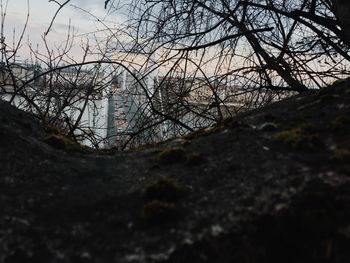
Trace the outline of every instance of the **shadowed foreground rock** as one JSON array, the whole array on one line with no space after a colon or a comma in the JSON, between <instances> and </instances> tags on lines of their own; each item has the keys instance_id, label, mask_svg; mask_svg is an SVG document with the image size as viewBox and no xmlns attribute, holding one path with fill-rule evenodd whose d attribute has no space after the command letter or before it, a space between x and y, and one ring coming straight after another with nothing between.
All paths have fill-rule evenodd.
<instances>
[{"instance_id":1,"label":"shadowed foreground rock","mask_svg":"<svg viewBox=\"0 0 350 263\"><path fill-rule=\"evenodd\" d=\"M0 102L0 262L13 263L36 262L177 262L241 262L245 263L280 262L316 263L325 262L348 263L350 258L350 86L346 80L332 87L289 99L226 121L217 127L143 150L123 153L93 152L46 132L33 117L4 103Z\"/></svg>"}]
</instances>

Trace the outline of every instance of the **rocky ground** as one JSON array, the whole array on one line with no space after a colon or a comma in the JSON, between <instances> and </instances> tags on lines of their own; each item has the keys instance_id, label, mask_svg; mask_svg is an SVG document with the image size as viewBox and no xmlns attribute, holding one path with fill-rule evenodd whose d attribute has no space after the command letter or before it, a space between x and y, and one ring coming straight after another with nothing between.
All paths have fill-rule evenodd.
<instances>
[{"instance_id":1,"label":"rocky ground","mask_svg":"<svg viewBox=\"0 0 350 263\"><path fill-rule=\"evenodd\" d=\"M350 257L350 81L343 81L331 87L294 97L258 110L251 111L224 122L216 127L139 151L119 153L92 152L80 148L52 130L46 130L31 116L4 103L0 104L0 262L12 263L91 262L171 262L178 263L214 262L263 263L280 262L317 263L324 262L349 263Z\"/></svg>"}]
</instances>

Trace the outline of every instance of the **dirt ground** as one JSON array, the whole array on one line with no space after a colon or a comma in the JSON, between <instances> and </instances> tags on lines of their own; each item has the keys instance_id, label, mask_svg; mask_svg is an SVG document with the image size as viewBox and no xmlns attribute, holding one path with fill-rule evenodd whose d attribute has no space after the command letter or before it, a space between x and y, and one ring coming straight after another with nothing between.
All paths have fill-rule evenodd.
<instances>
[{"instance_id":1,"label":"dirt ground","mask_svg":"<svg viewBox=\"0 0 350 263\"><path fill-rule=\"evenodd\" d=\"M126 152L89 152L42 128L35 118L0 101L0 262L8 263L125 262L172 262L176 263L217 262L260 263L283 262L314 263L327 262L346 263L350 261L350 82L345 80L331 87L301 95L242 114L215 127L142 150Z\"/></svg>"}]
</instances>

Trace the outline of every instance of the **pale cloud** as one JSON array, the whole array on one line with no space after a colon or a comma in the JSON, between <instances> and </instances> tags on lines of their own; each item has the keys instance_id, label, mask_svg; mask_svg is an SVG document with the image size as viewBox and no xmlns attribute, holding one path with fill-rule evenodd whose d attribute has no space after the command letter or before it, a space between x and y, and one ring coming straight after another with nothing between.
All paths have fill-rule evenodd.
<instances>
[{"instance_id":1,"label":"pale cloud","mask_svg":"<svg viewBox=\"0 0 350 263\"><path fill-rule=\"evenodd\" d=\"M65 40L68 34L69 24L77 37L77 46L74 50L79 57L79 46L84 38L98 39L100 40L107 36L109 32L104 32L105 26L112 28L122 25L126 16L126 8L124 7L119 9L115 12L108 13L108 9L104 9L104 0L72 0L58 14L50 31L47 38L53 46L57 46ZM29 20L22 44L22 49L21 56L25 57L28 52L27 44L29 43L34 46L44 47L42 39L58 7L56 3L45 0L29 0ZM19 35L22 30L25 23L28 11L27 0L11 0L6 11L7 15L5 23L5 34L7 41L12 40L15 33L15 39L19 40ZM123 6L122 3L126 3L131 0L111 0L108 5ZM62 4L65 0L59 0ZM96 32L101 32L99 36ZM104 21L100 23L98 20Z\"/></svg>"},{"instance_id":2,"label":"pale cloud","mask_svg":"<svg viewBox=\"0 0 350 263\"><path fill-rule=\"evenodd\" d=\"M83 8L93 8L91 7L97 8L95 7L103 9L104 7L104 0L75 0L71 0L71 4L75 4L82 7Z\"/></svg>"}]
</instances>

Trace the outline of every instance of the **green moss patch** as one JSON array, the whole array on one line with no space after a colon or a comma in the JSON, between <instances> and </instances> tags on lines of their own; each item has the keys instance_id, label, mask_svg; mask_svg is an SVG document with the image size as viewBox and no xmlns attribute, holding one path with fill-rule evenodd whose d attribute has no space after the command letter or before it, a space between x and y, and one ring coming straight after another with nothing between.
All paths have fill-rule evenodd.
<instances>
[{"instance_id":1,"label":"green moss patch","mask_svg":"<svg viewBox=\"0 0 350 263\"><path fill-rule=\"evenodd\" d=\"M207 160L202 153L187 153L185 149L182 147L175 146L177 147L171 147L163 149L158 153L157 158L157 162L160 164L167 165L179 163L185 163L188 165L193 166L200 165L206 162Z\"/></svg>"},{"instance_id":2,"label":"green moss patch","mask_svg":"<svg viewBox=\"0 0 350 263\"><path fill-rule=\"evenodd\" d=\"M350 161L350 149L343 148L339 148L334 150L331 158L332 160L341 162Z\"/></svg>"},{"instance_id":3,"label":"green moss patch","mask_svg":"<svg viewBox=\"0 0 350 263\"><path fill-rule=\"evenodd\" d=\"M163 164L171 164L185 162L187 159L186 153L183 147L173 147L171 148L166 148L161 151L158 155L158 161Z\"/></svg>"},{"instance_id":4,"label":"green moss patch","mask_svg":"<svg viewBox=\"0 0 350 263\"><path fill-rule=\"evenodd\" d=\"M144 193L145 203L142 210L142 218L148 223L158 223L165 222L177 219L182 211L181 207L181 202L186 193L185 188L178 183L174 180L166 177L162 177L157 179L147 182L144 187Z\"/></svg>"},{"instance_id":5,"label":"green moss patch","mask_svg":"<svg viewBox=\"0 0 350 263\"><path fill-rule=\"evenodd\" d=\"M61 133L58 128L52 125L47 125L45 129L46 133L50 134L54 134L57 135L61 134Z\"/></svg>"},{"instance_id":6,"label":"green moss patch","mask_svg":"<svg viewBox=\"0 0 350 263\"><path fill-rule=\"evenodd\" d=\"M150 181L145 184L144 189L144 194L146 199L149 200L154 200L156 199L164 201L169 201L173 202L177 201L182 197L184 196L185 192L185 188L179 184L174 180L167 177L161 177L161 178L153 180Z\"/></svg>"},{"instance_id":7,"label":"green moss patch","mask_svg":"<svg viewBox=\"0 0 350 263\"><path fill-rule=\"evenodd\" d=\"M44 142L56 149L67 150L77 150L81 149L81 145L71 140L65 136L61 134L57 133L59 134L51 133L53 134L50 134L44 138Z\"/></svg>"},{"instance_id":8,"label":"green moss patch","mask_svg":"<svg viewBox=\"0 0 350 263\"><path fill-rule=\"evenodd\" d=\"M322 142L321 142L319 134L317 132L318 128L313 125L302 125L302 126L295 128L281 131L275 134L274 138L278 141L291 146L294 148L298 148L302 149L307 150L317 149L322 147Z\"/></svg>"}]
</instances>

